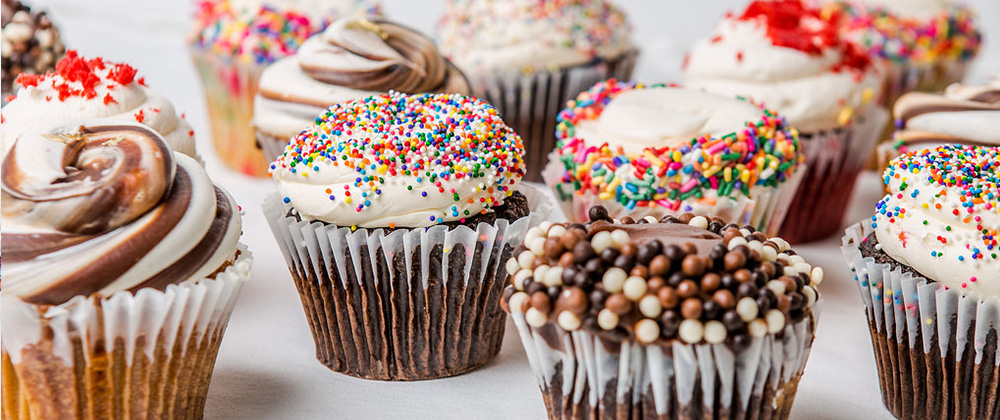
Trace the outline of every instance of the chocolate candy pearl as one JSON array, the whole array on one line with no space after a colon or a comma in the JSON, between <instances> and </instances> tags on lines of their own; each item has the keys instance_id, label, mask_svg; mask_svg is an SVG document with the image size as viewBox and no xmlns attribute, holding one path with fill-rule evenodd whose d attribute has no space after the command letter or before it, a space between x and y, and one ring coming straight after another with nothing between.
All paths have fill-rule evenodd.
<instances>
[{"instance_id":1,"label":"chocolate candy pearl","mask_svg":"<svg viewBox=\"0 0 1000 420\"><path fill-rule=\"evenodd\" d=\"M633 268L634 264L634 257L624 254L623 254L616 258L614 265L617 267L621 268L627 272Z\"/></svg>"},{"instance_id":2,"label":"chocolate candy pearl","mask_svg":"<svg viewBox=\"0 0 1000 420\"><path fill-rule=\"evenodd\" d=\"M582 322L582 328L588 331L599 331L601 330L598 325L596 317L585 317Z\"/></svg>"},{"instance_id":3,"label":"chocolate candy pearl","mask_svg":"<svg viewBox=\"0 0 1000 420\"><path fill-rule=\"evenodd\" d=\"M741 298L744 297L756 297L758 292L758 288L755 283L749 282L744 283L739 283L739 286L737 288L737 296Z\"/></svg>"},{"instance_id":4,"label":"chocolate candy pearl","mask_svg":"<svg viewBox=\"0 0 1000 420\"><path fill-rule=\"evenodd\" d=\"M674 288L666 286L658 290L657 295L661 305L662 306L667 309L675 308L679 302L680 298L678 294Z\"/></svg>"},{"instance_id":5,"label":"chocolate candy pearl","mask_svg":"<svg viewBox=\"0 0 1000 420\"><path fill-rule=\"evenodd\" d=\"M561 275L561 279L564 284L576 284L575 277L578 273L577 269L572 266L563 268Z\"/></svg>"},{"instance_id":6,"label":"chocolate candy pearl","mask_svg":"<svg viewBox=\"0 0 1000 420\"><path fill-rule=\"evenodd\" d=\"M698 251L697 246L692 243L688 242L687 243L683 243L680 247L683 252L687 255L688 254L697 254Z\"/></svg>"},{"instance_id":7,"label":"chocolate candy pearl","mask_svg":"<svg viewBox=\"0 0 1000 420\"><path fill-rule=\"evenodd\" d=\"M622 293L618 293L608 296L605 300L605 307L615 313L616 315L623 316L629 313L632 309L632 303Z\"/></svg>"},{"instance_id":8,"label":"chocolate candy pearl","mask_svg":"<svg viewBox=\"0 0 1000 420\"><path fill-rule=\"evenodd\" d=\"M731 290L735 289L740 283L736 280L732 273L724 273L720 276L721 278L721 287Z\"/></svg>"},{"instance_id":9,"label":"chocolate candy pearl","mask_svg":"<svg viewBox=\"0 0 1000 420\"><path fill-rule=\"evenodd\" d=\"M544 250L545 256L551 259L555 259L559 257L562 253L564 249L559 238L551 237L545 239L544 244Z\"/></svg>"},{"instance_id":10,"label":"chocolate candy pearl","mask_svg":"<svg viewBox=\"0 0 1000 420\"><path fill-rule=\"evenodd\" d=\"M751 339L748 335L744 334L738 335L732 335L730 336L732 340L730 344L732 348L733 352L737 353L742 351L748 348L751 343Z\"/></svg>"},{"instance_id":11,"label":"chocolate candy pearl","mask_svg":"<svg viewBox=\"0 0 1000 420\"><path fill-rule=\"evenodd\" d=\"M802 320L805 316L805 312L804 310L800 308L801 309L793 309L789 311L789 318L791 319L792 323L796 323Z\"/></svg>"},{"instance_id":12,"label":"chocolate candy pearl","mask_svg":"<svg viewBox=\"0 0 1000 420\"><path fill-rule=\"evenodd\" d=\"M551 310L551 301L550 296L546 293L541 292L537 292L530 295L531 307L539 311L548 314Z\"/></svg>"},{"instance_id":13,"label":"chocolate candy pearl","mask_svg":"<svg viewBox=\"0 0 1000 420\"><path fill-rule=\"evenodd\" d=\"M759 268L753 271L753 283L757 283L764 284L768 281L768 278L766 274L761 270Z\"/></svg>"},{"instance_id":14,"label":"chocolate candy pearl","mask_svg":"<svg viewBox=\"0 0 1000 420\"><path fill-rule=\"evenodd\" d=\"M573 230L568 229L560 238L560 242L565 249L570 250L574 249L574 246L584 238L585 234L580 232L579 230L571 229Z\"/></svg>"},{"instance_id":15,"label":"chocolate candy pearl","mask_svg":"<svg viewBox=\"0 0 1000 420\"><path fill-rule=\"evenodd\" d=\"M548 262L544 256L539 256L534 259L532 263L532 267L537 267L548 264Z\"/></svg>"},{"instance_id":16,"label":"chocolate candy pearl","mask_svg":"<svg viewBox=\"0 0 1000 420\"><path fill-rule=\"evenodd\" d=\"M526 292L530 295L536 292L545 291L545 286L543 283L534 281L532 278L529 278L524 281L524 288Z\"/></svg>"},{"instance_id":17,"label":"chocolate candy pearl","mask_svg":"<svg viewBox=\"0 0 1000 420\"><path fill-rule=\"evenodd\" d=\"M598 221L602 220L611 222L611 219L607 209L603 206L592 206L588 212L588 217L590 221Z\"/></svg>"},{"instance_id":18,"label":"chocolate candy pearl","mask_svg":"<svg viewBox=\"0 0 1000 420\"><path fill-rule=\"evenodd\" d=\"M702 319L707 321L708 320L716 320L720 315L721 317L722 309L715 301L710 300L703 302L702 307Z\"/></svg>"},{"instance_id":19,"label":"chocolate candy pearl","mask_svg":"<svg viewBox=\"0 0 1000 420\"><path fill-rule=\"evenodd\" d=\"M761 264L759 268L766 274L769 279L774 277L777 272L777 265L773 262L768 261Z\"/></svg>"},{"instance_id":20,"label":"chocolate candy pearl","mask_svg":"<svg viewBox=\"0 0 1000 420\"><path fill-rule=\"evenodd\" d=\"M636 224L635 219L629 216L627 216L623 218L619 221L623 224Z\"/></svg>"},{"instance_id":21,"label":"chocolate candy pearl","mask_svg":"<svg viewBox=\"0 0 1000 420\"><path fill-rule=\"evenodd\" d=\"M572 252L564 252L561 256L559 260L559 265L565 268L570 266L575 263L575 258Z\"/></svg>"},{"instance_id":22,"label":"chocolate candy pearl","mask_svg":"<svg viewBox=\"0 0 1000 420\"><path fill-rule=\"evenodd\" d=\"M690 222L690 220L694 218L696 216L692 213L688 212L681 214L678 219L681 223L685 223L686 224Z\"/></svg>"},{"instance_id":23,"label":"chocolate candy pearl","mask_svg":"<svg viewBox=\"0 0 1000 420\"><path fill-rule=\"evenodd\" d=\"M578 223L574 222L575 223L572 223L567 226L567 230L573 230L578 231L584 235L584 237L585 237L587 230L586 225L582 223Z\"/></svg>"},{"instance_id":24,"label":"chocolate candy pearl","mask_svg":"<svg viewBox=\"0 0 1000 420\"><path fill-rule=\"evenodd\" d=\"M804 306L805 302L805 298L801 293L797 292L791 292L786 295L790 300L790 310L796 310L800 309Z\"/></svg>"},{"instance_id":25,"label":"chocolate candy pearl","mask_svg":"<svg viewBox=\"0 0 1000 420\"><path fill-rule=\"evenodd\" d=\"M784 252L790 256L798 255L797 254L794 250L790 249L789 249Z\"/></svg>"},{"instance_id":26,"label":"chocolate candy pearl","mask_svg":"<svg viewBox=\"0 0 1000 420\"><path fill-rule=\"evenodd\" d=\"M711 221L713 222L710 222L707 229L712 232L717 234L721 231L722 227L722 223L715 221Z\"/></svg>"},{"instance_id":27,"label":"chocolate candy pearl","mask_svg":"<svg viewBox=\"0 0 1000 420\"><path fill-rule=\"evenodd\" d=\"M583 290L577 287L570 287L563 290L559 295L559 299L561 302L563 307L577 315L581 315L585 313L588 308L589 300L587 296Z\"/></svg>"},{"instance_id":28,"label":"chocolate candy pearl","mask_svg":"<svg viewBox=\"0 0 1000 420\"><path fill-rule=\"evenodd\" d=\"M680 222L678 218L676 216L672 215L665 215L660 219L660 223L678 223Z\"/></svg>"},{"instance_id":29,"label":"chocolate candy pearl","mask_svg":"<svg viewBox=\"0 0 1000 420\"><path fill-rule=\"evenodd\" d=\"M605 300L608 296L607 292L600 290L593 290L589 295L589 297L592 308L603 307Z\"/></svg>"},{"instance_id":30,"label":"chocolate candy pearl","mask_svg":"<svg viewBox=\"0 0 1000 420\"><path fill-rule=\"evenodd\" d=\"M629 242L621 246L620 251L622 255L626 255L634 258L637 254L639 248L633 243Z\"/></svg>"},{"instance_id":31,"label":"chocolate candy pearl","mask_svg":"<svg viewBox=\"0 0 1000 420\"><path fill-rule=\"evenodd\" d=\"M588 260L595 257L596 255L595 251L591 246L589 242L583 241L579 241L573 248L573 252L575 263L582 264Z\"/></svg>"},{"instance_id":32,"label":"chocolate candy pearl","mask_svg":"<svg viewBox=\"0 0 1000 420\"><path fill-rule=\"evenodd\" d=\"M701 276L706 271L706 263L702 258L696 255L687 255L682 262L681 267L684 274L692 277Z\"/></svg>"},{"instance_id":33,"label":"chocolate candy pearl","mask_svg":"<svg viewBox=\"0 0 1000 420\"><path fill-rule=\"evenodd\" d=\"M732 292L726 289L721 289L717 291L712 295L713 301L717 303L721 308L726 310L733 309L735 306L736 299Z\"/></svg>"},{"instance_id":34,"label":"chocolate candy pearl","mask_svg":"<svg viewBox=\"0 0 1000 420\"><path fill-rule=\"evenodd\" d=\"M791 299L786 295L782 295L777 298L777 303L776 308L782 312L787 313L791 308Z\"/></svg>"},{"instance_id":35,"label":"chocolate candy pearl","mask_svg":"<svg viewBox=\"0 0 1000 420\"><path fill-rule=\"evenodd\" d=\"M670 272L671 264L670 259L663 255L656 255L649 263L649 271L651 275L658 276L663 276Z\"/></svg>"},{"instance_id":36,"label":"chocolate candy pearl","mask_svg":"<svg viewBox=\"0 0 1000 420\"><path fill-rule=\"evenodd\" d=\"M604 271L604 265L599 258L592 258L585 263L583 269L587 273L589 277L595 281L599 281L603 277Z\"/></svg>"},{"instance_id":37,"label":"chocolate candy pearl","mask_svg":"<svg viewBox=\"0 0 1000 420\"><path fill-rule=\"evenodd\" d=\"M681 248L674 244L672 244L667 246L664 250L664 256L673 262L680 262L682 258L684 258L685 254Z\"/></svg>"},{"instance_id":38,"label":"chocolate candy pearl","mask_svg":"<svg viewBox=\"0 0 1000 420\"><path fill-rule=\"evenodd\" d=\"M701 288L704 293L712 293L721 287L721 278L718 274L714 273L706 273L701 280Z\"/></svg>"},{"instance_id":39,"label":"chocolate candy pearl","mask_svg":"<svg viewBox=\"0 0 1000 420\"><path fill-rule=\"evenodd\" d=\"M772 304L771 300L766 297L759 297L755 299L758 306L758 311L761 315L765 313L772 308Z\"/></svg>"},{"instance_id":40,"label":"chocolate candy pearl","mask_svg":"<svg viewBox=\"0 0 1000 420\"><path fill-rule=\"evenodd\" d=\"M616 248L609 247L601 251L600 256L601 260L607 264L611 265L620 254L620 252Z\"/></svg>"},{"instance_id":41,"label":"chocolate candy pearl","mask_svg":"<svg viewBox=\"0 0 1000 420\"><path fill-rule=\"evenodd\" d=\"M737 281L741 283L746 282L753 282L753 276L750 270L744 268L737 270L734 274L734 276Z\"/></svg>"},{"instance_id":42,"label":"chocolate candy pearl","mask_svg":"<svg viewBox=\"0 0 1000 420\"><path fill-rule=\"evenodd\" d=\"M686 319L697 319L701 318L703 306L702 301L696 298L687 298L682 302L681 307L681 312L682 316Z\"/></svg>"},{"instance_id":43,"label":"chocolate candy pearl","mask_svg":"<svg viewBox=\"0 0 1000 420\"><path fill-rule=\"evenodd\" d=\"M744 327L744 322L735 310L729 310L724 312L721 319L722 322L726 327L729 332L737 331Z\"/></svg>"},{"instance_id":44,"label":"chocolate candy pearl","mask_svg":"<svg viewBox=\"0 0 1000 420\"><path fill-rule=\"evenodd\" d=\"M667 338L671 338L675 336L682 320L681 316L679 316L677 312L672 310L667 310L659 318L661 326L661 335Z\"/></svg>"},{"instance_id":45,"label":"chocolate candy pearl","mask_svg":"<svg viewBox=\"0 0 1000 420\"><path fill-rule=\"evenodd\" d=\"M667 278L667 285L671 287L678 287L680 283L687 279L684 274L679 272L676 272Z\"/></svg>"},{"instance_id":46,"label":"chocolate candy pearl","mask_svg":"<svg viewBox=\"0 0 1000 420\"><path fill-rule=\"evenodd\" d=\"M735 271L745 266L747 262L746 256L741 252L733 250L725 254L724 261L724 266L727 271Z\"/></svg>"},{"instance_id":47,"label":"chocolate candy pearl","mask_svg":"<svg viewBox=\"0 0 1000 420\"><path fill-rule=\"evenodd\" d=\"M597 280L593 280L587 272L582 270L575 273L571 282L566 282L566 284L571 285L583 286L592 284Z\"/></svg>"},{"instance_id":48,"label":"chocolate candy pearl","mask_svg":"<svg viewBox=\"0 0 1000 420\"><path fill-rule=\"evenodd\" d=\"M649 277L649 273L647 268L642 266L634 266L630 272L630 276L640 277L643 278L647 278Z\"/></svg>"},{"instance_id":49,"label":"chocolate candy pearl","mask_svg":"<svg viewBox=\"0 0 1000 420\"><path fill-rule=\"evenodd\" d=\"M637 255L637 261L642 264L646 265L650 264L652 260L661 254L663 250L661 243L658 241L652 241L639 248Z\"/></svg>"},{"instance_id":50,"label":"chocolate candy pearl","mask_svg":"<svg viewBox=\"0 0 1000 420\"><path fill-rule=\"evenodd\" d=\"M755 232L748 236L746 240L751 241L763 242L768 240L768 238L764 235L758 232Z\"/></svg>"},{"instance_id":51,"label":"chocolate candy pearl","mask_svg":"<svg viewBox=\"0 0 1000 420\"><path fill-rule=\"evenodd\" d=\"M709 258L714 260L723 258L728 251L726 245L720 243L720 244L715 245L709 253Z\"/></svg>"},{"instance_id":52,"label":"chocolate candy pearl","mask_svg":"<svg viewBox=\"0 0 1000 420\"><path fill-rule=\"evenodd\" d=\"M681 282L677 287L677 293L680 298L690 298L698 295L700 292L699 286L692 280L686 279Z\"/></svg>"},{"instance_id":53,"label":"chocolate candy pearl","mask_svg":"<svg viewBox=\"0 0 1000 420\"><path fill-rule=\"evenodd\" d=\"M653 293L657 292L666 285L666 281L661 277L657 276L653 276L648 279L647 284L649 290Z\"/></svg>"},{"instance_id":54,"label":"chocolate candy pearl","mask_svg":"<svg viewBox=\"0 0 1000 420\"><path fill-rule=\"evenodd\" d=\"M723 238L723 242L728 244L732 240L737 237L742 237L742 235L738 229L725 229L722 234Z\"/></svg>"},{"instance_id":55,"label":"chocolate candy pearl","mask_svg":"<svg viewBox=\"0 0 1000 420\"><path fill-rule=\"evenodd\" d=\"M799 288L798 284L794 278L789 276L781 276L778 280L784 283L786 292L795 291Z\"/></svg>"},{"instance_id":56,"label":"chocolate candy pearl","mask_svg":"<svg viewBox=\"0 0 1000 420\"><path fill-rule=\"evenodd\" d=\"M731 251L736 251L741 253L745 256L743 257L749 258L750 256L750 248L745 245L738 245L733 249Z\"/></svg>"},{"instance_id":57,"label":"chocolate candy pearl","mask_svg":"<svg viewBox=\"0 0 1000 420\"><path fill-rule=\"evenodd\" d=\"M546 293L550 296L550 298L554 300L557 299L560 294L561 291L563 290L561 286L551 286L546 289Z\"/></svg>"}]
</instances>

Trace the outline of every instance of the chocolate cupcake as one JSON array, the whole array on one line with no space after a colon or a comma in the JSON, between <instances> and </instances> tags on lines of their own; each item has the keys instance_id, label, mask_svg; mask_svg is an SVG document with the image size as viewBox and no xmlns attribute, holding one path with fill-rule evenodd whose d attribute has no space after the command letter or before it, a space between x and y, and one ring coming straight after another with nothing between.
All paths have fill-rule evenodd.
<instances>
[{"instance_id":1,"label":"chocolate cupcake","mask_svg":"<svg viewBox=\"0 0 1000 420\"><path fill-rule=\"evenodd\" d=\"M604 205L614 218L674 215L690 212L723 218L726 222L749 224L770 234L776 232L781 224L803 172L802 155L796 130L787 125L783 117L745 100L673 86L636 84L607 80L582 93L559 114L556 147L543 174L546 184L551 187L570 221L584 222L592 205Z\"/></svg>"},{"instance_id":2,"label":"chocolate cupcake","mask_svg":"<svg viewBox=\"0 0 1000 420\"><path fill-rule=\"evenodd\" d=\"M742 418L787 419L812 344L819 311L817 285L822 281L823 269L811 266L789 249L785 241L722 220L688 213L675 217L611 220L605 207L593 207L589 224L560 224L528 230L523 246L505 263L512 283L504 291L504 307L511 314L539 383L550 419L607 418L649 419Z\"/></svg>"},{"instance_id":3,"label":"chocolate cupcake","mask_svg":"<svg viewBox=\"0 0 1000 420\"><path fill-rule=\"evenodd\" d=\"M266 68L261 77L255 102L253 124L258 143L269 163L283 152L289 141L312 123L330 105L388 92L392 90L407 93L449 93L470 94L469 84L464 75L439 53L432 40L407 27L378 18L352 17L337 20L323 32L306 40L296 54L277 61Z\"/></svg>"},{"instance_id":4,"label":"chocolate cupcake","mask_svg":"<svg viewBox=\"0 0 1000 420\"><path fill-rule=\"evenodd\" d=\"M251 256L238 241L242 229L239 208L225 191L213 184L198 161L171 151L163 137L145 125L113 119L67 120L51 122L36 133L20 135L2 158L2 250L6 263L0 296L2 319L3 418L38 419L119 418L201 418L217 353L238 293L249 276Z\"/></svg>"},{"instance_id":5,"label":"chocolate cupcake","mask_svg":"<svg viewBox=\"0 0 1000 420\"><path fill-rule=\"evenodd\" d=\"M965 145L947 145L911 152L894 159L884 173L887 194L877 205L872 219L849 227L843 239L843 250L866 308L883 403L899 419L996 419L1000 413L1000 358L997 351L1000 334L1000 263L997 249L1000 239L1000 148Z\"/></svg>"},{"instance_id":6,"label":"chocolate cupcake","mask_svg":"<svg viewBox=\"0 0 1000 420\"><path fill-rule=\"evenodd\" d=\"M287 262L315 338L317 358L330 369L353 376L381 380L414 380L453 376L489 363L499 350L506 320L498 304L507 274L503 265L530 226L547 216L550 206L536 190L519 183L524 173L522 141L484 101L459 95L428 94L412 95L393 93L336 104L292 141L284 153L270 167L279 190L264 201L264 211Z\"/></svg>"},{"instance_id":7,"label":"chocolate cupcake","mask_svg":"<svg viewBox=\"0 0 1000 420\"><path fill-rule=\"evenodd\" d=\"M58 30L45 12L33 13L28 5L16 0L2 0L2 31L0 35L2 42L2 84L2 102L6 104L8 95L15 93L14 80L21 74L42 74L55 68L55 63L65 54L65 48Z\"/></svg>"}]
</instances>

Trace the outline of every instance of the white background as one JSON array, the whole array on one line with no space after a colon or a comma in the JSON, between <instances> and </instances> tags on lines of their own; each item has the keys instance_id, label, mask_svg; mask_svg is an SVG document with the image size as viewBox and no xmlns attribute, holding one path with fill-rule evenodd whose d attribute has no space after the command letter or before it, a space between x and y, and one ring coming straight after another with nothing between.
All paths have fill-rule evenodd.
<instances>
[{"instance_id":1,"label":"white background","mask_svg":"<svg viewBox=\"0 0 1000 420\"><path fill-rule=\"evenodd\" d=\"M33 4L44 6L61 27L67 44L87 56L100 55L134 65L152 88L164 92L192 123L198 136L198 147L214 180L231 191L245 211L243 241L249 245L256 258L253 278L244 290L224 340L209 393L206 419L301 419L324 418L369 419L545 419L544 407L517 336L510 324L500 356L482 369L456 378L412 383L383 383L355 379L331 372L315 360L313 344L296 292L259 207L263 195L273 188L269 180L252 180L226 170L213 153L200 86L184 45L191 22L192 3L180 0L35 0ZM797 249L809 262L825 267L828 276L820 289L826 302L812 356L799 389L792 415L796 419L893 419L881 404L870 342L860 300L840 255L838 237ZM679 81L679 68L685 49L708 32L721 14L744 3L736 0L658 1L622 0L623 5L635 28L634 39L643 50L635 78L647 82ZM968 79L981 82L1000 69L1000 2L993 0L969 1L979 10L986 39L984 48ZM386 15L421 30L430 31L442 9L441 1L382 1ZM863 177L847 220L867 218L881 193L877 175L871 172Z\"/></svg>"}]
</instances>

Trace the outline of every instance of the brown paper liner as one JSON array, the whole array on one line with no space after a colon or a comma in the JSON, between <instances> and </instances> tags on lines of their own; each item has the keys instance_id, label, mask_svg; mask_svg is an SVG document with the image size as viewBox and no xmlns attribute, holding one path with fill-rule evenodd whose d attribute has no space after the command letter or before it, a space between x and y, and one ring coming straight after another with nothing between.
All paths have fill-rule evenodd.
<instances>
[{"instance_id":1,"label":"brown paper liner","mask_svg":"<svg viewBox=\"0 0 1000 420\"><path fill-rule=\"evenodd\" d=\"M626 81L630 80L638 54L637 49L610 60L601 60L592 64L570 67L553 71L543 71L523 76L501 76L490 79L474 81L472 87L474 95L485 100L496 108L506 123L523 138L526 151L527 174L523 177L524 181L542 182L541 173L547 162L548 155L555 147L556 117L569 100L601 81L611 78Z\"/></svg>"}]
</instances>

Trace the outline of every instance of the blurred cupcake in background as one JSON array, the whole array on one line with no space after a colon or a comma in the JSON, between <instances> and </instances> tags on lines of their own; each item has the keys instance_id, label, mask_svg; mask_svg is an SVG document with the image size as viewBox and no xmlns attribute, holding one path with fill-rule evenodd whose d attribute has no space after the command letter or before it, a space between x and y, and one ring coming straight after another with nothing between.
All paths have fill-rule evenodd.
<instances>
[{"instance_id":1,"label":"blurred cupcake in background","mask_svg":"<svg viewBox=\"0 0 1000 420\"><path fill-rule=\"evenodd\" d=\"M753 1L741 13L727 15L707 37L693 46L684 63L684 78L687 86L725 95L747 97L777 111L799 130L808 169L779 235L793 243L820 239L835 234L839 228L846 206L840 205L850 199L857 176L868 162L888 118L888 113L876 103L884 78L879 66L838 33L838 21L824 18L820 10L797 0Z\"/></svg>"},{"instance_id":2,"label":"blurred cupcake in background","mask_svg":"<svg viewBox=\"0 0 1000 420\"><path fill-rule=\"evenodd\" d=\"M608 0L587 0L567 2L556 0L521 0L507 1L477 0L449 0L437 31L440 49L469 77L474 95L485 100L497 108L503 118L525 141L528 170L526 181L539 181L546 154L553 149L556 116L569 100L599 81L609 78L629 80L639 51L631 39L631 28L620 9Z\"/></svg>"},{"instance_id":3,"label":"blurred cupcake in background","mask_svg":"<svg viewBox=\"0 0 1000 420\"><path fill-rule=\"evenodd\" d=\"M203 0L198 2L193 32L189 41L193 58L202 81L214 143L219 156L231 168L249 175L266 176L267 163L256 144L251 122L255 94L260 74L268 64L294 53L307 38L322 30L336 18L377 12L372 2L361 0Z\"/></svg>"},{"instance_id":4,"label":"blurred cupcake in background","mask_svg":"<svg viewBox=\"0 0 1000 420\"><path fill-rule=\"evenodd\" d=\"M59 32L45 12L33 13L28 5L16 0L2 0L2 31L0 37L2 44L0 51L2 58L2 101L6 105L9 95L16 93L14 81L19 74L42 74L55 68L55 64L66 51Z\"/></svg>"},{"instance_id":5,"label":"blurred cupcake in background","mask_svg":"<svg viewBox=\"0 0 1000 420\"><path fill-rule=\"evenodd\" d=\"M894 105L894 115L897 129L891 140L880 145L878 151L880 166L885 168L890 160L902 153L917 149L930 148L945 144L966 144L986 146L1000 146L1000 76L995 76L992 81L984 85L969 85L955 84L950 86L941 94L910 92L899 98Z\"/></svg>"},{"instance_id":6,"label":"blurred cupcake in background","mask_svg":"<svg viewBox=\"0 0 1000 420\"><path fill-rule=\"evenodd\" d=\"M982 37L975 12L967 6L951 0L865 0L831 1L820 1L827 16L840 15L842 33L857 44L869 57L886 63L887 74L884 95L885 104L891 107L900 95L912 90L936 92L953 83L962 81L970 62L976 57L981 46Z\"/></svg>"},{"instance_id":7,"label":"blurred cupcake in background","mask_svg":"<svg viewBox=\"0 0 1000 420\"><path fill-rule=\"evenodd\" d=\"M261 76L254 107L253 125L258 143L269 163L283 153L290 140L313 123L324 110L334 104L388 92L392 90L407 93L455 93L471 95L469 83L461 72L439 53L431 39L405 26L377 18L351 17L337 20L323 32L306 40L296 54L277 61L265 69Z\"/></svg>"},{"instance_id":8,"label":"blurred cupcake in background","mask_svg":"<svg viewBox=\"0 0 1000 420\"><path fill-rule=\"evenodd\" d=\"M576 98L558 115L557 142L543 175L546 183L551 187L570 221L583 222L588 220L591 206L604 205L613 218L661 217L689 212L722 218L728 223L748 224L773 235L779 227L803 173L798 134L782 117L745 100L696 90L662 85L647 85L609 80L596 85Z\"/></svg>"}]
</instances>

